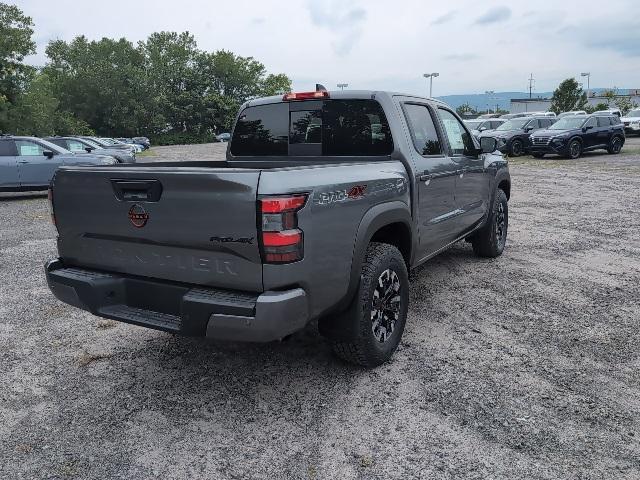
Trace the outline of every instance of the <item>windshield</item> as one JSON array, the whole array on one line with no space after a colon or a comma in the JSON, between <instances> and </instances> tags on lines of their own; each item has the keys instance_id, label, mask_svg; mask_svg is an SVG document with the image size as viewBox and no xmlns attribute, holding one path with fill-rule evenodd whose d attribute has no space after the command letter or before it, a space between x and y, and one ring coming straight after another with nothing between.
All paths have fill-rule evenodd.
<instances>
[{"instance_id":1,"label":"windshield","mask_svg":"<svg viewBox=\"0 0 640 480\"><path fill-rule=\"evenodd\" d=\"M483 122L484 121L472 120L465 120L464 122L469 128L470 129L478 129L478 128Z\"/></svg>"},{"instance_id":2,"label":"windshield","mask_svg":"<svg viewBox=\"0 0 640 480\"><path fill-rule=\"evenodd\" d=\"M92 137L90 140L94 143L95 143L101 148L103 148L109 146L110 144L106 142L102 139L96 138L97 137Z\"/></svg>"},{"instance_id":3,"label":"windshield","mask_svg":"<svg viewBox=\"0 0 640 480\"><path fill-rule=\"evenodd\" d=\"M640 110L633 110L628 113L627 117L640 117Z\"/></svg>"},{"instance_id":4,"label":"windshield","mask_svg":"<svg viewBox=\"0 0 640 480\"><path fill-rule=\"evenodd\" d=\"M555 123L548 128L551 130L564 130L575 129L580 128L585 121L586 117L584 116L568 116L560 119Z\"/></svg>"},{"instance_id":5,"label":"windshield","mask_svg":"<svg viewBox=\"0 0 640 480\"><path fill-rule=\"evenodd\" d=\"M42 145L48 148L48 149L57 153L64 154L68 154L72 153L72 152L60 146L45 140L39 139L38 138L38 142Z\"/></svg>"},{"instance_id":6,"label":"windshield","mask_svg":"<svg viewBox=\"0 0 640 480\"><path fill-rule=\"evenodd\" d=\"M513 119L506 122L499 126L496 130L503 131L515 130L519 130L523 128L530 120L529 118L516 118L518 119Z\"/></svg>"},{"instance_id":7,"label":"windshield","mask_svg":"<svg viewBox=\"0 0 640 480\"><path fill-rule=\"evenodd\" d=\"M102 146L98 144L98 143L88 139L82 139L81 141L87 145L94 148L99 149L103 148L102 147Z\"/></svg>"}]
</instances>

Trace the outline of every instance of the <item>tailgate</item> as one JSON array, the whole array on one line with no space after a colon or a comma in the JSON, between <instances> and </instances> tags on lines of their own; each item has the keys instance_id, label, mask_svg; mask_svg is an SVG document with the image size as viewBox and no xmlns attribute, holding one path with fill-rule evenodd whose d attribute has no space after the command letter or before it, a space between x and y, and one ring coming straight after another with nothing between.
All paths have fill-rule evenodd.
<instances>
[{"instance_id":1,"label":"tailgate","mask_svg":"<svg viewBox=\"0 0 640 480\"><path fill-rule=\"evenodd\" d=\"M67 167L59 170L54 178L53 199L59 237L58 244L60 256L65 264L185 283L262 292L262 267L257 238L256 195L260 171L251 169L173 167L143 167L125 168L101 167L77 168Z\"/></svg>"}]
</instances>

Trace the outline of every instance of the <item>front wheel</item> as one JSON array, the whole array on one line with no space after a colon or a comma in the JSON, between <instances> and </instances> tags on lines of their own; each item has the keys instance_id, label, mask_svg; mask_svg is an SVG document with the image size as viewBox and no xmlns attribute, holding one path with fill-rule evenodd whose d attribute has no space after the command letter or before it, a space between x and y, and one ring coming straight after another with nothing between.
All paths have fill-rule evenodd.
<instances>
[{"instance_id":1,"label":"front wheel","mask_svg":"<svg viewBox=\"0 0 640 480\"><path fill-rule=\"evenodd\" d=\"M619 154L622 148L622 140L619 136L615 136L611 141L609 146L608 146L607 150L609 154Z\"/></svg>"},{"instance_id":2,"label":"front wheel","mask_svg":"<svg viewBox=\"0 0 640 480\"><path fill-rule=\"evenodd\" d=\"M353 322L356 334L352 341L333 341L332 346L336 355L348 362L371 368L382 364L389 360L397 348L403 333L406 321L409 298L409 287L407 267L399 250L392 245L372 242L367 249L361 272L361 281L355 300L356 304L348 321Z\"/></svg>"},{"instance_id":3,"label":"front wheel","mask_svg":"<svg viewBox=\"0 0 640 480\"><path fill-rule=\"evenodd\" d=\"M493 258L501 255L505 247L508 227L508 200L506 194L502 189L497 189L492 208L486 223L471 239L472 246L475 254L482 257L488 257Z\"/></svg>"},{"instance_id":4,"label":"front wheel","mask_svg":"<svg viewBox=\"0 0 640 480\"><path fill-rule=\"evenodd\" d=\"M582 153L582 145L580 141L576 139L575 139L570 142L570 143L568 147L569 158L574 159L576 159L580 157Z\"/></svg>"},{"instance_id":5,"label":"front wheel","mask_svg":"<svg viewBox=\"0 0 640 480\"><path fill-rule=\"evenodd\" d=\"M511 156L516 157L523 155L524 151L524 146L522 141L517 139L512 142L511 146L510 151Z\"/></svg>"}]
</instances>

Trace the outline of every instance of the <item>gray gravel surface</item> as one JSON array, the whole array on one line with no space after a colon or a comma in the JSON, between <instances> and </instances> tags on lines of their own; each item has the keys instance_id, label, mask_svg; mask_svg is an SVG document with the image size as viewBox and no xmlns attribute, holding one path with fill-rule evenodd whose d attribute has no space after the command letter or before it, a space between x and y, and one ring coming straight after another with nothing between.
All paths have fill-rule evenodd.
<instances>
[{"instance_id":1,"label":"gray gravel surface","mask_svg":"<svg viewBox=\"0 0 640 480\"><path fill-rule=\"evenodd\" d=\"M640 479L640 294L640 155L591 155L579 161L518 159L511 164L513 180L508 244L503 257L492 260L474 258L469 244L461 243L412 274L411 304L405 337L392 362L369 372L336 361L313 325L286 342L269 344L210 343L100 319L56 301L46 288L41 265L55 255L55 232L49 221L45 196L0 195L0 479L62 478L99 479L115 478L212 479L276 478L575 479ZM155 159L222 156L224 145L154 149Z\"/></svg>"}]
</instances>

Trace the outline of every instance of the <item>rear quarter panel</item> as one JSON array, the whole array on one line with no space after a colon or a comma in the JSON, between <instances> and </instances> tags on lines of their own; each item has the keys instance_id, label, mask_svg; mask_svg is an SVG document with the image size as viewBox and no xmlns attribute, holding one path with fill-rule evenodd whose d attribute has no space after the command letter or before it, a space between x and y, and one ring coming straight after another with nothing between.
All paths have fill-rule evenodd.
<instances>
[{"instance_id":1,"label":"rear quarter panel","mask_svg":"<svg viewBox=\"0 0 640 480\"><path fill-rule=\"evenodd\" d=\"M304 257L302 261L286 265L265 265L263 269L264 290L277 290L298 284L310 294L310 317L317 317L332 307L346 295L348 290L357 234L363 218L370 209L385 202L400 201L410 210L409 180L404 165L399 161L378 160L365 163L314 166L262 171L259 188L259 196L293 193L308 193L307 205L299 212L299 225L304 235ZM363 188L362 195L352 199L347 194L355 188Z\"/></svg>"}]
</instances>

